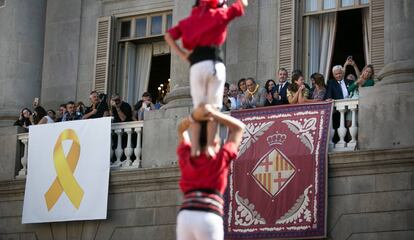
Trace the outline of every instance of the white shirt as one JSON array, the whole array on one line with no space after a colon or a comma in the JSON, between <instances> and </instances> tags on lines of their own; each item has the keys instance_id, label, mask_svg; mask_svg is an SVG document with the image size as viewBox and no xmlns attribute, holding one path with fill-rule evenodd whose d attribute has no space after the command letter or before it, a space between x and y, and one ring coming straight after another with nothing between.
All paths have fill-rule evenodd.
<instances>
[{"instance_id":1,"label":"white shirt","mask_svg":"<svg viewBox=\"0 0 414 240\"><path fill-rule=\"evenodd\" d=\"M47 115L44 117L47 119L47 123L54 123L53 119L49 116Z\"/></svg>"},{"instance_id":2,"label":"white shirt","mask_svg":"<svg viewBox=\"0 0 414 240\"><path fill-rule=\"evenodd\" d=\"M339 83L341 87L344 99L348 98L349 96L347 88L345 84L345 82L346 81L342 80L340 81L339 82Z\"/></svg>"},{"instance_id":3,"label":"white shirt","mask_svg":"<svg viewBox=\"0 0 414 240\"><path fill-rule=\"evenodd\" d=\"M238 101L237 97L229 97L229 99L231 102L231 110L237 110L239 108L240 104Z\"/></svg>"}]
</instances>

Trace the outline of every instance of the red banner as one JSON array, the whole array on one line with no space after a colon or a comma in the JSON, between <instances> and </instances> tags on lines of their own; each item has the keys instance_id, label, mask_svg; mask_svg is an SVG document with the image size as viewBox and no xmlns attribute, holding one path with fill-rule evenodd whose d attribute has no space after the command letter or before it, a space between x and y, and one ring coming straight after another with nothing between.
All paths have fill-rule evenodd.
<instances>
[{"instance_id":1,"label":"red banner","mask_svg":"<svg viewBox=\"0 0 414 240\"><path fill-rule=\"evenodd\" d=\"M231 112L232 116L238 118L247 125L239 150L239 157L232 162L228 189L226 193L225 223L226 239L306 238L324 237L326 233L326 208L327 156L328 138L330 130L330 122L332 110L332 103L326 102L312 104L279 106Z\"/></svg>"}]
</instances>

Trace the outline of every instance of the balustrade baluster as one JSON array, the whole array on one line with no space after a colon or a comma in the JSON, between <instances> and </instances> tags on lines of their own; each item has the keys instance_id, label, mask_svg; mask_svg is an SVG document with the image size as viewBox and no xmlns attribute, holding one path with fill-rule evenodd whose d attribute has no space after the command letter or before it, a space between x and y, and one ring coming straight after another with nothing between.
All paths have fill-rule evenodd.
<instances>
[{"instance_id":1,"label":"balustrade baluster","mask_svg":"<svg viewBox=\"0 0 414 240\"><path fill-rule=\"evenodd\" d=\"M123 130L127 133L127 145L124 151L126 156L126 160L124 162L123 160L122 166L131 166L132 162L131 159L132 153L133 155L133 150L131 142L131 136L132 130L131 128L127 128Z\"/></svg>"},{"instance_id":2,"label":"balustrade baluster","mask_svg":"<svg viewBox=\"0 0 414 240\"><path fill-rule=\"evenodd\" d=\"M347 146L349 149L350 150L354 150L356 146L357 142L358 126L356 115L357 115L357 105L350 105L349 108L351 110L352 118L352 124L350 128L349 129L352 140L347 144Z\"/></svg>"},{"instance_id":3,"label":"balustrade baluster","mask_svg":"<svg viewBox=\"0 0 414 240\"><path fill-rule=\"evenodd\" d=\"M28 149L28 138L22 138L21 141L24 145L24 154L22 158L21 159L21 163L23 167L19 172L18 175L18 177L25 177L27 173L27 167Z\"/></svg>"},{"instance_id":4,"label":"balustrade baluster","mask_svg":"<svg viewBox=\"0 0 414 240\"><path fill-rule=\"evenodd\" d=\"M339 140L337 144L336 143L335 148L345 148L346 145L345 138L347 131L346 127L345 126L345 114L346 110L345 106L340 106L339 105L338 110L340 113L340 125L337 131L338 131Z\"/></svg>"},{"instance_id":5,"label":"balustrade baluster","mask_svg":"<svg viewBox=\"0 0 414 240\"><path fill-rule=\"evenodd\" d=\"M329 150L333 150L335 146L334 139L336 128L335 130L332 123L329 135L330 133L329 137L328 142L329 140ZM332 114L336 113L335 112L335 108L337 107L334 107ZM331 122L332 120L332 115L331 117Z\"/></svg>"},{"instance_id":6,"label":"balustrade baluster","mask_svg":"<svg viewBox=\"0 0 414 240\"><path fill-rule=\"evenodd\" d=\"M134 150L134 155L135 153L136 158L132 165L135 167L140 168L141 166L141 133L142 129L141 127L137 127L133 130L135 130L137 134L136 146Z\"/></svg>"},{"instance_id":7,"label":"balustrade baluster","mask_svg":"<svg viewBox=\"0 0 414 240\"><path fill-rule=\"evenodd\" d=\"M121 158L123 154L122 143L122 129L116 129L115 132L117 135L117 148L115 150L116 160L113 164L114 167L118 167L121 166L122 162L121 163Z\"/></svg>"},{"instance_id":8,"label":"balustrade baluster","mask_svg":"<svg viewBox=\"0 0 414 240\"><path fill-rule=\"evenodd\" d=\"M111 130L111 136L110 151L110 155L111 167L113 163L112 164L112 160L114 156L113 143L113 136L114 132L115 131Z\"/></svg>"}]
</instances>

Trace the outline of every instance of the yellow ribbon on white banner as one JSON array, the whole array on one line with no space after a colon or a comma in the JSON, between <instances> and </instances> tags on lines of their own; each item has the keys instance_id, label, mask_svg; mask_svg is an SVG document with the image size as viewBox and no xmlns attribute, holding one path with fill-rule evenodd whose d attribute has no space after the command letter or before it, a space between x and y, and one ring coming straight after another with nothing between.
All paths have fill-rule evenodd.
<instances>
[{"instance_id":1,"label":"yellow ribbon on white banner","mask_svg":"<svg viewBox=\"0 0 414 240\"><path fill-rule=\"evenodd\" d=\"M65 129L59 136L55 144L53 156L55 169L57 174L57 176L52 184L48 190L44 195L48 211L50 211L56 203L64 191L71 202L77 209L79 209L84 193L82 189L76 180L73 174L78 162L80 154L80 143L77 135L73 129ZM63 150L62 143L65 140L72 140L73 142L70 148L69 152L66 157Z\"/></svg>"}]
</instances>

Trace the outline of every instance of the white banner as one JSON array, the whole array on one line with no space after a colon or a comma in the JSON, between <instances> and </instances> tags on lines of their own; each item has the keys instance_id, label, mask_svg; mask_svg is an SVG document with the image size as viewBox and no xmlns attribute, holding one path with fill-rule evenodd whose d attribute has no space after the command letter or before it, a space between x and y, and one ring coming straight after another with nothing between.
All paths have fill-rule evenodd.
<instances>
[{"instance_id":1,"label":"white banner","mask_svg":"<svg viewBox=\"0 0 414 240\"><path fill-rule=\"evenodd\" d=\"M111 125L111 117L98 119L74 121L34 126L30 126L29 133L28 164L28 174L26 180L26 185L23 209L22 223L33 223L80 220L106 219L110 163Z\"/></svg>"}]
</instances>

